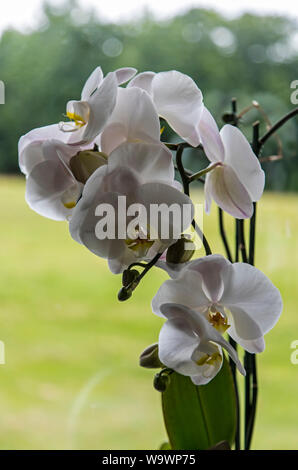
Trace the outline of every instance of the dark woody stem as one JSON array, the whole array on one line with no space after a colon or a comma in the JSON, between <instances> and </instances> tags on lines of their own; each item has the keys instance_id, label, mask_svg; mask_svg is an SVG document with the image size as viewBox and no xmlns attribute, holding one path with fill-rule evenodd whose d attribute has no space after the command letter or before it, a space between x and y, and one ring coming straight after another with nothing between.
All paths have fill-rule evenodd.
<instances>
[{"instance_id":1,"label":"dark woody stem","mask_svg":"<svg viewBox=\"0 0 298 470\"><path fill-rule=\"evenodd\" d=\"M178 145L176 156L176 163L183 185L184 193L189 196L190 192L189 187L192 180L192 176L187 175L184 168L182 160L183 152L185 148L189 147L189 144L183 143ZM198 226L195 220L193 219L192 224L197 233L201 239L205 250L206 255L210 255L212 252L209 244L205 236L201 230Z\"/></svg>"},{"instance_id":2,"label":"dark woody stem","mask_svg":"<svg viewBox=\"0 0 298 470\"><path fill-rule=\"evenodd\" d=\"M224 217L223 210L220 208L218 208L219 224L220 234L225 248L226 254L227 257L230 262L232 262L232 257L228 241L225 230L224 221Z\"/></svg>"},{"instance_id":3,"label":"dark woody stem","mask_svg":"<svg viewBox=\"0 0 298 470\"><path fill-rule=\"evenodd\" d=\"M236 373L236 366L234 362L230 358L229 362L230 364L234 385L235 389L236 401L236 417L237 415L235 442L235 450L240 450L240 406L238 386L237 382ZM219 221L219 225L220 233L225 249L227 258L231 262L233 262L232 256L225 230L224 221L224 215L222 209L218 207ZM229 341L232 347L237 351L237 345L235 341L229 336Z\"/></svg>"},{"instance_id":4,"label":"dark woody stem","mask_svg":"<svg viewBox=\"0 0 298 470\"><path fill-rule=\"evenodd\" d=\"M245 364L250 374L245 386L246 398L245 421L245 451L250 448L254 426L256 413L258 389L257 376L257 371L256 358L255 354L251 354L247 352L245 354ZM257 206L254 202L254 211L250 221L249 240L249 250L248 263L254 266L255 250L255 241L256 219L256 212ZM259 132L259 123L258 121L253 124L253 137L252 148L256 155L259 156L260 147Z\"/></svg>"},{"instance_id":5,"label":"dark woody stem","mask_svg":"<svg viewBox=\"0 0 298 470\"><path fill-rule=\"evenodd\" d=\"M184 168L182 160L183 152L185 148L189 147L190 146L186 143L182 143L178 145L176 152L176 163L182 182L184 192L188 197L190 193L189 190L190 180L190 176L187 175Z\"/></svg>"},{"instance_id":6,"label":"dark woody stem","mask_svg":"<svg viewBox=\"0 0 298 470\"><path fill-rule=\"evenodd\" d=\"M237 376L237 370L234 363L230 359L230 363L234 384L235 388L236 402L236 408L237 418L236 425L235 446L235 450L240 450L241 448L240 434L241 424L240 401L238 385ZM240 238L240 231L239 220L235 219L236 239L235 261L238 261L239 256ZM238 126L237 107L237 102L236 98L232 98L231 102L232 112L232 123L234 126ZM238 346L236 342L229 335L229 341L231 345L237 352ZM242 240L242 241L244 245L244 240Z\"/></svg>"},{"instance_id":7,"label":"dark woody stem","mask_svg":"<svg viewBox=\"0 0 298 470\"><path fill-rule=\"evenodd\" d=\"M137 281L139 282L146 274L157 262L162 255L164 253L158 253L151 261L147 263L141 274L138 276Z\"/></svg>"},{"instance_id":8,"label":"dark woody stem","mask_svg":"<svg viewBox=\"0 0 298 470\"><path fill-rule=\"evenodd\" d=\"M256 143L256 148L255 152L259 153L259 152L261 148L270 137L290 119L295 116L298 115L298 107L297 107L284 116L276 123L271 127L263 137L258 139Z\"/></svg>"}]
</instances>

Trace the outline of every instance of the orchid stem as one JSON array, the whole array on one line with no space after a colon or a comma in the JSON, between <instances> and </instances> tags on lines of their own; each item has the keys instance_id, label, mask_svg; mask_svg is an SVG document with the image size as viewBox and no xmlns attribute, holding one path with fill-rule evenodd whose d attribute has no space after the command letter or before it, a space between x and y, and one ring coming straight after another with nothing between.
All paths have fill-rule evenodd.
<instances>
[{"instance_id":1,"label":"orchid stem","mask_svg":"<svg viewBox=\"0 0 298 470\"><path fill-rule=\"evenodd\" d=\"M189 177L189 181L190 183L196 180L197 180L217 167L221 165L221 162L217 162L213 164L208 166L208 167L204 169L199 171L199 172L193 174Z\"/></svg>"},{"instance_id":2,"label":"orchid stem","mask_svg":"<svg viewBox=\"0 0 298 470\"><path fill-rule=\"evenodd\" d=\"M245 451L250 449L254 426L256 413L258 389L257 372L256 358L255 354L251 354L246 352L245 356L250 377L247 386L248 399L245 423ZM256 219L256 212L257 206L254 202L254 211L250 221L249 254L248 263L254 266L255 252L255 241ZM256 155L259 156L260 149L259 130L259 123L258 121L253 124L253 137L252 148Z\"/></svg>"},{"instance_id":3,"label":"orchid stem","mask_svg":"<svg viewBox=\"0 0 298 470\"><path fill-rule=\"evenodd\" d=\"M230 357L229 361L231 369L234 384L236 400L236 417L237 415L235 442L235 450L240 450L240 407L239 394L236 373L236 366L233 360ZM222 209L218 207L220 233L225 249L228 260L232 263L232 257L228 242L226 235L224 223L224 215ZM237 353L237 343L229 335L229 342Z\"/></svg>"},{"instance_id":4,"label":"orchid stem","mask_svg":"<svg viewBox=\"0 0 298 470\"><path fill-rule=\"evenodd\" d=\"M183 164L182 160L183 152L185 148L189 147L189 144L185 143L178 144L176 155L176 162L179 173L182 181L184 192L188 197L190 193L189 187L190 185L190 177L186 173ZM212 254L210 246L205 236L193 218L192 225L202 241L205 251L206 255Z\"/></svg>"},{"instance_id":5,"label":"orchid stem","mask_svg":"<svg viewBox=\"0 0 298 470\"><path fill-rule=\"evenodd\" d=\"M224 225L224 217L223 212L221 208L218 208L219 222L220 233L225 249L227 257L230 262L232 262L232 257L227 238Z\"/></svg>"},{"instance_id":6,"label":"orchid stem","mask_svg":"<svg viewBox=\"0 0 298 470\"><path fill-rule=\"evenodd\" d=\"M237 377L237 370L232 360L230 358L230 364L234 385L235 389L236 405L236 422L235 445L235 450L241 450L240 429L241 421L240 406L240 402L238 386ZM228 260L232 262L232 257L225 232L223 216L222 210L219 208L219 218L220 232L226 251ZM236 98L232 98L231 102L232 112L232 124L237 127L238 123L237 112L237 102ZM236 245L235 260L238 261L239 253L239 237L238 222L236 219ZM231 345L237 353L237 343L229 335L229 341Z\"/></svg>"},{"instance_id":7,"label":"orchid stem","mask_svg":"<svg viewBox=\"0 0 298 470\"><path fill-rule=\"evenodd\" d=\"M138 276L137 280L140 281L146 274L156 263L162 255L164 253L160 252L162 253L157 253L153 259L149 262L146 265L144 269L140 275Z\"/></svg>"},{"instance_id":8,"label":"orchid stem","mask_svg":"<svg viewBox=\"0 0 298 470\"><path fill-rule=\"evenodd\" d=\"M176 153L176 160L177 168L178 170L182 181L184 192L188 197L189 195L189 183L190 185L189 178L190 178L186 173L183 165L182 158L184 149L188 147L188 143L182 143L178 145Z\"/></svg>"},{"instance_id":9,"label":"orchid stem","mask_svg":"<svg viewBox=\"0 0 298 470\"><path fill-rule=\"evenodd\" d=\"M268 130L266 134L255 142L255 147L257 147L255 151L256 154L258 154L260 149L271 136L289 120L293 117L298 114L298 107L296 108L295 108L284 116Z\"/></svg>"},{"instance_id":10,"label":"orchid stem","mask_svg":"<svg viewBox=\"0 0 298 470\"><path fill-rule=\"evenodd\" d=\"M186 168L184 168L185 174L189 177L193 176L192 175L192 171ZM203 183L204 183L204 179L202 178L197 178L197 181L199 181ZM177 166L176 165L174 166L176 171L179 171Z\"/></svg>"},{"instance_id":11,"label":"orchid stem","mask_svg":"<svg viewBox=\"0 0 298 470\"><path fill-rule=\"evenodd\" d=\"M238 231L239 236L238 241L238 247L240 251L242 259L242 260L244 263L248 263L248 259L247 255L245 238L244 223L244 219L238 219L237 221L238 227L239 233Z\"/></svg>"}]
</instances>

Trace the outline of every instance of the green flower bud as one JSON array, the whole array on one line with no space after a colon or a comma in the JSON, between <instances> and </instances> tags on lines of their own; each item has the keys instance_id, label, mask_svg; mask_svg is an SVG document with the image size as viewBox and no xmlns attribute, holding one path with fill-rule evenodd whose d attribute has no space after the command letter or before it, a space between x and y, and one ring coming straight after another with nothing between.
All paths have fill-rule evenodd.
<instances>
[{"instance_id":1,"label":"green flower bud","mask_svg":"<svg viewBox=\"0 0 298 470\"><path fill-rule=\"evenodd\" d=\"M140 356L139 361L140 366L146 368L161 368L165 366L160 362L158 355L158 344L156 343L149 346L144 350Z\"/></svg>"},{"instance_id":2,"label":"green flower bud","mask_svg":"<svg viewBox=\"0 0 298 470\"><path fill-rule=\"evenodd\" d=\"M166 260L168 263L173 264L185 263L191 259L195 251L195 247L194 243L184 236L183 236L169 247L167 251ZM185 249L187 243L187 249Z\"/></svg>"},{"instance_id":3,"label":"green flower bud","mask_svg":"<svg viewBox=\"0 0 298 470\"><path fill-rule=\"evenodd\" d=\"M139 276L139 272L135 269L127 269L123 272L122 277L122 282L123 286L127 287L128 286L135 281L138 276Z\"/></svg>"},{"instance_id":4,"label":"green flower bud","mask_svg":"<svg viewBox=\"0 0 298 470\"><path fill-rule=\"evenodd\" d=\"M121 301L125 301L129 299L132 295L132 291L131 289L127 289L124 287L122 287L118 293L118 300Z\"/></svg>"},{"instance_id":5,"label":"green flower bud","mask_svg":"<svg viewBox=\"0 0 298 470\"><path fill-rule=\"evenodd\" d=\"M106 164L107 164L107 156L103 153L90 150L82 151L77 153L74 157L72 157L69 164L72 172L78 182L85 184L88 179L94 172L98 168Z\"/></svg>"}]
</instances>

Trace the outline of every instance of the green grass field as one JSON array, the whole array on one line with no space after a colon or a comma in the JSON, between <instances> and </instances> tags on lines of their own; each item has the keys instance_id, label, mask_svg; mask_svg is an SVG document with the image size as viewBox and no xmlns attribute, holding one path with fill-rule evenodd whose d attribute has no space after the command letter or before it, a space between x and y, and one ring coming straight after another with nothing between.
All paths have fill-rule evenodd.
<instances>
[{"instance_id":1,"label":"green grass field","mask_svg":"<svg viewBox=\"0 0 298 470\"><path fill-rule=\"evenodd\" d=\"M121 278L111 274L104 261L97 258L71 239L66 223L50 221L37 215L26 206L24 199L24 181L20 178L0 178L1 207L0 338L5 344L6 364L0 366L0 449L155 449L166 439L160 407L160 396L152 387L152 372L138 367L138 354L149 344L156 341L162 321L151 313L150 302L165 274L156 269L149 273L130 300L121 304L116 300ZM275 329L266 336L266 351L259 358L259 404L253 448L274 449L296 449L298 441L298 365L293 365L290 360L292 341L298 339L298 288L297 284L298 248L298 220L297 215L298 195L266 194L259 206L256 263L280 289L284 299L284 312ZM224 252L217 234L217 211L214 206L212 214L204 219L204 228L214 252Z\"/></svg>"}]
</instances>

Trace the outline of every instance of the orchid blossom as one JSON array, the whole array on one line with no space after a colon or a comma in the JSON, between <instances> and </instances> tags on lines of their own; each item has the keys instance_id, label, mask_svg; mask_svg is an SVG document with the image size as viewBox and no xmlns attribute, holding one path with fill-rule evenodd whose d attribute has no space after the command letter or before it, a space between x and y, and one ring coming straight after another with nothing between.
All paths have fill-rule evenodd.
<instances>
[{"instance_id":1,"label":"orchid blossom","mask_svg":"<svg viewBox=\"0 0 298 470\"><path fill-rule=\"evenodd\" d=\"M246 138L239 129L234 126L227 124L219 131L216 123L210 112L204 107L199 124L199 128L200 138L206 154L211 163L210 167L211 171L206 175L205 190L205 202L206 212L209 214L212 200L213 198L219 207L231 215L239 219L250 218L253 213L253 202L258 201L262 195L264 189L265 177L264 173L258 160Z\"/></svg>"},{"instance_id":2,"label":"orchid blossom","mask_svg":"<svg viewBox=\"0 0 298 470\"><path fill-rule=\"evenodd\" d=\"M82 145L93 141L103 129L111 115L115 106L116 102L118 86L124 83L134 76L137 71L133 68L127 68L119 69L114 72L110 72L104 79L101 68L97 67L88 78L83 88L80 101L71 100L67 103L66 114L70 121L60 123L60 128L62 132L69 133L69 143Z\"/></svg>"},{"instance_id":3,"label":"orchid blossom","mask_svg":"<svg viewBox=\"0 0 298 470\"><path fill-rule=\"evenodd\" d=\"M223 362L222 347L226 350L232 359L236 364L241 374L245 375L245 371L242 366L234 349L208 321L204 316L199 314L195 311L183 305L172 303L166 303L161 305L160 310L167 320L161 329L159 337L159 358L162 363L168 367L183 375L190 376L192 381L197 385L207 384L220 370Z\"/></svg>"},{"instance_id":4,"label":"orchid blossom","mask_svg":"<svg viewBox=\"0 0 298 470\"><path fill-rule=\"evenodd\" d=\"M85 182L96 168L106 163L106 159L101 153L92 151L85 146L72 146L58 139L65 136L59 129L57 125L51 125L31 131L19 140L19 164L21 169L26 176L26 201L33 210L43 216L56 220L69 220L72 214L73 208L80 196Z\"/></svg>"},{"instance_id":5,"label":"orchid blossom","mask_svg":"<svg viewBox=\"0 0 298 470\"><path fill-rule=\"evenodd\" d=\"M152 302L153 312L163 317L162 305L166 303L175 303L183 305L195 311L197 316L202 316L216 329L222 333L226 332L249 353L259 353L265 349L264 336L277 322L282 310L282 301L279 291L265 275L255 267L245 263L231 263L221 255L210 255L205 257L191 261L185 265L176 279L171 279L163 283Z\"/></svg>"}]
</instances>

